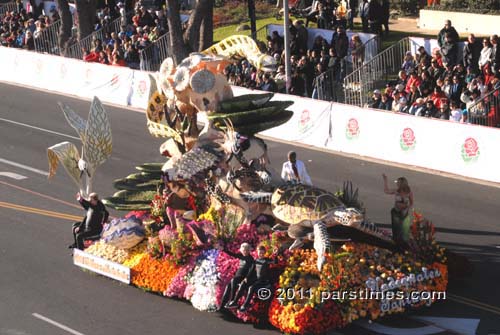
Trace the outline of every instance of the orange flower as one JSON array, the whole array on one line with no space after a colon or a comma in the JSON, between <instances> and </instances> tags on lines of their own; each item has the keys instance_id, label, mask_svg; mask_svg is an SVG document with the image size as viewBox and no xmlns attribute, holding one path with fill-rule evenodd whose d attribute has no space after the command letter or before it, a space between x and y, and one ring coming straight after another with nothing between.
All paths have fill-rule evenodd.
<instances>
[{"instance_id":1,"label":"orange flower","mask_svg":"<svg viewBox=\"0 0 500 335\"><path fill-rule=\"evenodd\" d=\"M141 258L140 262L132 268L132 284L142 288L156 292L164 292L168 287L180 268L168 260L156 260L148 255Z\"/></svg>"}]
</instances>

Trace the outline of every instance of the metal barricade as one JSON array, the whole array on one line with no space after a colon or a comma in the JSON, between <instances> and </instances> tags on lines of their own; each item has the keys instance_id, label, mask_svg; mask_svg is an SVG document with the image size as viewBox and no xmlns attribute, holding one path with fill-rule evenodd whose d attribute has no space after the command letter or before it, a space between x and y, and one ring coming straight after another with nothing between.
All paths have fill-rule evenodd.
<instances>
[{"instance_id":1,"label":"metal barricade","mask_svg":"<svg viewBox=\"0 0 500 335\"><path fill-rule=\"evenodd\" d=\"M364 47L365 53L364 60L365 62L369 61L377 55L379 50L379 38L378 36L374 36L364 43Z\"/></svg>"},{"instance_id":2,"label":"metal barricade","mask_svg":"<svg viewBox=\"0 0 500 335\"><path fill-rule=\"evenodd\" d=\"M144 71L158 71L163 60L171 55L170 48L170 42L169 35L170 34L166 33L159 38L154 42L147 47L140 51L140 69Z\"/></svg>"},{"instance_id":3,"label":"metal barricade","mask_svg":"<svg viewBox=\"0 0 500 335\"><path fill-rule=\"evenodd\" d=\"M93 47L93 42L95 39L99 39L104 42L105 33L103 28L101 28L77 42L70 46L67 50L65 56L69 58L83 59L84 52L85 50L90 51Z\"/></svg>"},{"instance_id":4,"label":"metal barricade","mask_svg":"<svg viewBox=\"0 0 500 335\"><path fill-rule=\"evenodd\" d=\"M262 42L267 48L267 37L268 35L267 26L263 26L265 27L262 27L256 31L256 39L258 42ZM251 33L252 32L247 33L250 35Z\"/></svg>"},{"instance_id":5,"label":"metal barricade","mask_svg":"<svg viewBox=\"0 0 500 335\"><path fill-rule=\"evenodd\" d=\"M38 35L35 34L34 42L35 46L35 51L41 53L45 53L57 55L60 53L59 46L58 36L61 25L61 19L43 29L42 32Z\"/></svg>"},{"instance_id":6,"label":"metal barricade","mask_svg":"<svg viewBox=\"0 0 500 335\"><path fill-rule=\"evenodd\" d=\"M381 52L376 56L362 65L344 78L344 85L345 103L363 107L369 100L369 96L371 91L376 88L383 88L387 82L392 79L396 79L397 74L401 68L406 52L411 50L413 41L408 38L405 38Z\"/></svg>"},{"instance_id":7,"label":"metal barricade","mask_svg":"<svg viewBox=\"0 0 500 335\"><path fill-rule=\"evenodd\" d=\"M346 97L343 91L342 82L342 72L345 71L347 75L355 72L361 68L363 65L356 62L350 64L347 60L342 63L343 69L340 69L338 73L334 73L333 69L329 69L325 72L315 78L315 87L318 99L327 101L344 102ZM364 43L365 54L364 59L365 63L374 58L378 50L379 44L379 39L377 35ZM350 100L354 99L356 95L352 92L356 92L357 88L353 87L354 88L345 93L349 95Z\"/></svg>"},{"instance_id":8,"label":"metal barricade","mask_svg":"<svg viewBox=\"0 0 500 335\"><path fill-rule=\"evenodd\" d=\"M343 103L345 99L343 92L342 84L340 80L340 72L336 73L331 67L329 69L314 79L314 88L316 91L316 95L312 95L320 100L331 101Z\"/></svg>"},{"instance_id":9,"label":"metal barricade","mask_svg":"<svg viewBox=\"0 0 500 335\"><path fill-rule=\"evenodd\" d=\"M79 59L83 59L83 54L85 50L91 51L93 47L93 40L99 39L104 42L105 37L106 33L114 32L119 33L123 24L122 17L118 17L109 24L96 31L70 46L67 51L65 56L71 58ZM127 20L131 17L132 11L126 14Z\"/></svg>"},{"instance_id":10,"label":"metal barricade","mask_svg":"<svg viewBox=\"0 0 500 335\"><path fill-rule=\"evenodd\" d=\"M132 18L135 12L133 11L127 11L124 18L120 16L111 22L108 26L109 27L105 27L107 30L107 32L120 32L122 27L124 28L128 25L127 24L132 22Z\"/></svg>"},{"instance_id":11,"label":"metal barricade","mask_svg":"<svg viewBox=\"0 0 500 335\"><path fill-rule=\"evenodd\" d=\"M466 122L471 124L475 124L484 126L495 127L500 127L500 88L495 89L497 90L492 91L469 107L466 111Z\"/></svg>"},{"instance_id":12,"label":"metal barricade","mask_svg":"<svg viewBox=\"0 0 500 335\"><path fill-rule=\"evenodd\" d=\"M16 2L8 2L10 3L1 4L0 7L0 15L3 15L8 12L16 12L18 9Z\"/></svg>"}]
</instances>

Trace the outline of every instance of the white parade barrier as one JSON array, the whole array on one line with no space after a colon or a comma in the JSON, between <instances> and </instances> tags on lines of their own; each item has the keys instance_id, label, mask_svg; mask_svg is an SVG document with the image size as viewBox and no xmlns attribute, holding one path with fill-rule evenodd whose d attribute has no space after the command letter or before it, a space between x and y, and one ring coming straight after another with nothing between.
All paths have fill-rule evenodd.
<instances>
[{"instance_id":1,"label":"white parade barrier","mask_svg":"<svg viewBox=\"0 0 500 335\"><path fill-rule=\"evenodd\" d=\"M293 100L294 104L290 108L294 113L293 117L285 124L261 133L272 138L310 145L320 148L363 156L460 175L467 177L500 183L500 157L497 153L497 148L500 141L500 129L456 123L398 114L281 94L276 94L273 100ZM0 81L15 83L91 99L95 95L105 102L145 109L147 105L149 86L148 73L121 67L109 66L49 55L39 54L21 50L0 47L0 57L3 66L0 72ZM235 95L260 92L233 86Z\"/></svg>"}]
</instances>

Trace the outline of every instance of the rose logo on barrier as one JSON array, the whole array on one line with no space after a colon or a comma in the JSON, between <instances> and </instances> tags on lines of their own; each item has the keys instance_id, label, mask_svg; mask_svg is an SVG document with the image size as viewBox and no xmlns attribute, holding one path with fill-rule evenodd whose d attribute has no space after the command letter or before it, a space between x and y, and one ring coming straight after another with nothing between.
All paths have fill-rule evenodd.
<instances>
[{"instance_id":1,"label":"rose logo on barrier","mask_svg":"<svg viewBox=\"0 0 500 335\"><path fill-rule=\"evenodd\" d=\"M465 140L465 141L461 149L461 153L463 160L467 163L476 161L479 158L480 154L479 147L477 142L474 138L470 137Z\"/></svg>"},{"instance_id":2,"label":"rose logo on barrier","mask_svg":"<svg viewBox=\"0 0 500 335\"><path fill-rule=\"evenodd\" d=\"M304 109L301 114L299 121L299 131L300 133L304 133L309 130L312 126L310 111L306 109Z\"/></svg>"},{"instance_id":3,"label":"rose logo on barrier","mask_svg":"<svg viewBox=\"0 0 500 335\"><path fill-rule=\"evenodd\" d=\"M347 139L352 140L350 139L355 139L359 137L360 131L358 120L354 118L350 118L348 122L346 128L346 135Z\"/></svg>"},{"instance_id":4,"label":"rose logo on barrier","mask_svg":"<svg viewBox=\"0 0 500 335\"><path fill-rule=\"evenodd\" d=\"M414 131L410 128L405 128L402 133L400 137L400 146L403 151L413 150L414 149L416 144L416 140Z\"/></svg>"}]
</instances>

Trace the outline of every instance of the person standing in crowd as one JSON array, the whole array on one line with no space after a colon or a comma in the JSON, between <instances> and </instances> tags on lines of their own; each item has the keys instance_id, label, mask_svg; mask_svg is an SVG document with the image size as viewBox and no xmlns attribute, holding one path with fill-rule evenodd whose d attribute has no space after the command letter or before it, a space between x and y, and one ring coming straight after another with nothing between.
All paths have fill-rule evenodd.
<instances>
[{"instance_id":1,"label":"person standing in crowd","mask_svg":"<svg viewBox=\"0 0 500 335\"><path fill-rule=\"evenodd\" d=\"M455 65L457 61L458 53L458 41L460 37L455 29L451 24L451 20L446 20L444 23L444 27L440 30L437 38L439 47L439 49L444 56L443 63L447 64L448 63Z\"/></svg>"},{"instance_id":2,"label":"person standing in crowd","mask_svg":"<svg viewBox=\"0 0 500 335\"><path fill-rule=\"evenodd\" d=\"M338 4L338 5L334 12L337 21L337 25L342 27L346 30L347 22L347 4L345 0L341 0Z\"/></svg>"},{"instance_id":3,"label":"person standing in crowd","mask_svg":"<svg viewBox=\"0 0 500 335\"><path fill-rule=\"evenodd\" d=\"M304 27L303 22L300 20L295 20L293 24L293 25L296 29L296 38L297 48L298 52L303 53L308 49L308 32L306 27Z\"/></svg>"},{"instance_id":4,"label":"person standing in crowd","mask_svg":"<svg viewBox=\"0 0 500 335\"><path fill-rule=\"evenodd\" d=\"M361 19L362 25L362 29L363 33L368 33L369 31L369 5L368 0L362 0L362 2L359 7L359 14Z\"/></svg>"},{"instance_id":5,"label":"person standing in crowd","mask_svg":"<svg viewBox=\"0 0 500 335\"><path fill-rule=\"evenodd\" d=\"M439 47L442 48L445 43L446 39L446 34L449 34L449 36L451 43L458 43L459 39L459 36L456 30L452 25L450 20L445 20L445 24L443 28L440 31L437 37Z\"/></svg>"},{"instance_id":6,"label":"person standing in crowd","mask_svg":"<svg viewBox=\"0 0 500 335\"><path fill-rule=\"evenodd\" d=\"M371 32L375 34L380 35L382 34L381 27L381 20L383 16L382 9L382 8L378 0L371 0L369 3L369 14L368 16Z\"/></svg>"},{"instance_id":7,"label":"person standing in crowd","mask_svg":"<svg viewBox=\"0 0 500 335\"><path fill-rule=\"evenodd\" d=\"M405 225L405 220L409 213L409 210L413 207L414 201L413 194L405 177L401 177L396 180L396 189L390 188L389 189L387 176L383 173L384 189L384 193L396 196L394 206L391 211L392 237L397 246L402 249L406 248L409 237L409 231L411 222Z\"/></svg>"},{"instance_id":8,"label":"person standing in crowd","mask_svg":"<svg viewBox=\"0 0 500 335\"><path fill-rule=\"evenodd\" d=\"M347 0L347 13L348 29L353 30L354 28L354 17L358 16L357 15L358 3L360 1L356 0Z\"/></svg>"},{"instance_id":9,"label":"person standing in crowd","mask_svg":"<svg viewBox=\"0 0 500 335\"><path fill-rule=\"evenodd\" d=\"M444 41L442 45L440 50L442 55L443 55L443 62L446 66L450 65L453 66L457 63L458 53L458 40L454 40L451 33L447 32L445 35Z\"/></svg>"},{"instance_id":10,"label":"person standing in crowd","mask_svg":"<svg viewBox=\"0 0 500 335\"><path fill-rule=\"evenodd\" d=\"M340 81L346 76L347 69L346 58L348 54L349 44L348 37L343 27L339 26L334 34L333 34L331 43L330 44L335 50L340 62Z\"/></svg>"},{"instance_id":11,"label":"person standing in crowd","mask_svg":"<svg viewBox=\"0 0 500 335\"><path fill-rule=\"evenodd\" d=\"M460 81L458 74L454 74L452 78L452 82L450 85L450 93L449 97L452 102L459 102L460 100L460 96L463 90L463 85Z\"/></svg>"},{"instance_id":12,"label":"person standing in crowd","mask_svg":"<svg viewBox=\"0 0 500 335\"><path fill-rule=\"evenodd\" d=\"M84 239L100 234L103 228L103 224L108 221L109 213L102 202L100 201L97 193L91 193L89 196L89 201L83 198L79 192L77 195L77 200L86 211L86 214L82 222L78 222L74 223L72 229L74 240L74 244L70 245L69 248L75 248L83 250L84 246Z\"/></svg>"},{"instance_id":13,"label":"person standing in crowd","mask_svg":"<svg viewBox=\"0 0 500 335\"><path fill-rule=\"evenodd\" d=\"M481 52L482 47L480 41L476 39L474 34L470 34L468 37L467 43L465 43L463 50L463 64L465 68L471 67L474 73L478 73L478 64Z\"/></svg>"},{"instance_id":14,"label":"person standing in crowd","mask_svg":"<svg viewBox=\"0 0 500 335\"><path fill-rule=\"evenodd\" d=\"M390 4L389 0L382 0L381 9L381 15L382 13L381 19L381 23L380 32L382 32L382 26L383 26L385 30L385 34L388 35L389 33L389 29L390 9Z\"/></svg>"},{"instance_id":15,"label":"person standing in crowd","mask_svg":"<svg viewBox=\"0 0 500 335\"><path fill-rule=\"evenodd\" d=\"M484 66L489 65L491 64L492 52L492 48L488 38L484 38L483 41L483 47L480 53L479 62L478 60L479 70L483 71Z\"/></svg>"},{"instance_id":16,"label":"person standing in crowd","mask_svg":"<svg viewBox=\"0 0 500 335\"><path fill-rule=\"evenodd\" d=\"M291 81L289 92L292 95L300 96L304 96L306 91L306 84L304 78L300 75L298 70L296 69L292 72Z\"/></svg>"},{"instance_id":17,"label":"person standing in crowd","mask_svg":"<svg viewBox=\"0 0 500 335\"><path fill-rule=\"evenodd\" d=\"M310 177L307 172L305 165L301 160L297 160L297 156L295 152L291 151L288 154L288 161L284 162L283 165L281 175L282 180L286 182L300 183L312 186L312 182Z\"/></svg>"},{"instance_id":18,"label":"person standing in crowd","mask_svg":"<svg viewBox=\"0 0 500 335\"><path fill-rule=\"evenodd\" d=\"M352 61L354 69L356 69L361 66L363 65L364 61L365 51L365 47L360 38L358 34L356 34L352 36L351 45L351 49Z\"/></svg>"},{"instance_id":19,"label":"person standing in crowd","mask_svg":"<svg viewBox=\"0 0 500 335\"><path fill-rule=\"evenodd\" d=\"M319 12L320 8L320 1L316 0L313 0L312 4L309 9L309 11L306 15L306 19L305 26L307 28L310 21L315 21L316 17Z\"/></svg>"},{"instance_id":20,"label":"person standing in crowd","mask_svg":"<svg viewBox=\"0 0 500 335\"><path fill-rule=\"evenodd\" d=\"M491 64L491 71L494 75L498 74L500 65L500 47L498 47L498 39L499 41L498 35L495 34L490 37L490 44L492 45Z\"/></svg>"}]
</instances>

